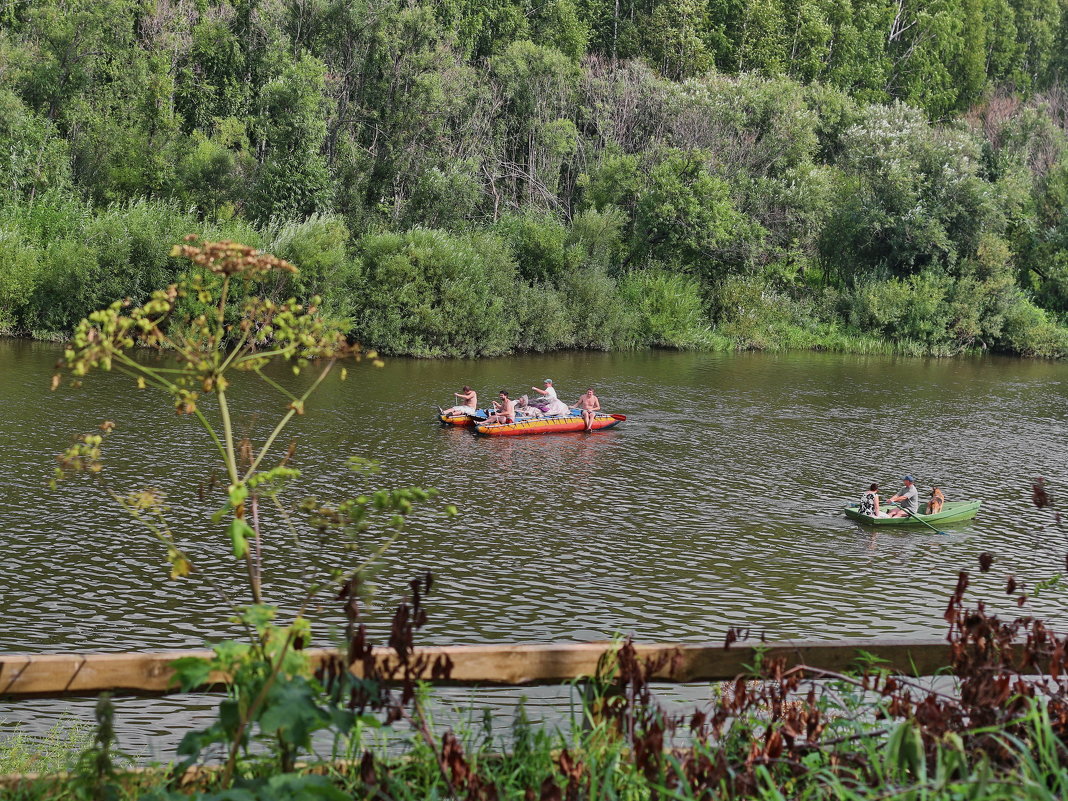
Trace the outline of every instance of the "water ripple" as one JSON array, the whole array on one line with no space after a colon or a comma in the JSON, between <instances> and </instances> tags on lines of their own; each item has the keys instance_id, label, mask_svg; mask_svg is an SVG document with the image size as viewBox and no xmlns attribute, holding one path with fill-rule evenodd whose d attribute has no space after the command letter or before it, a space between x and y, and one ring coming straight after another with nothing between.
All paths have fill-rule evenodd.
<instances>
[{"instance_id":1,"label":"water ripple","mask_svg":"<svg viewBox=\"0 0 1068 801\"><path fill-rule=\"evenodd\" d=\"M599 640L625 633L647 640L721 640L728 626L746 626L771 638L939 634L944 603L960 568L971 568L984 549L998 555L994 572L975 578L979 590L1003 605L1005 575L1034 582L1061 566L1068 536L1029 502L1030 479L1040 474L1063 487L1068 365L1010 360L950 361L825 355L577 354L515 359L437 362L395 360L379 371L356 369L347 383L329 383L295 428L299 443L295 458L314 492L325 499L361 490L344 466L348 455L368 456L384 466L376 485L435 487L463 513L455 522L439 514L421 515L382 562L372 629L378 637L409 576L431 568L438 578L424 642ZM108 443L108 479L116 488L165 487L171 523L205 575L239 598L242 588L220 528L202 523L218 503L198 497L211 467L197 427L115 375L92 379L99 395L81 391L46 392L56 349L36 343L0 341L7 469L0 493L0 651L123 650L185 647L235 635L225 602L202 581L166 582L159 545L82 481L46 488L55 452L106 417L120 424ZM501 386L521 390L548 373L569 401L592 381L607 408L627 413L629 421L612 432L487 440L435 425L429 408L466 382L487 393ZM875 479L894 490L908 472L943 487L950 499L984 498L983 514L940 538L916 529L872 532L843 519L838 510ZM283 538L267 542L268 592L285 606L295 604L307 586L306 561L344 557L337 543L325 541L302 553ZM167 732L190 718L189 702L162 701L138 720ZM239 429L260 435L280 405L259 397L238 419ZM328 643L342 622L329 606L319 612L318 639ZM1040 614L1065 615L1042 596L1030 608Z\"/></svg>"}]
</instances>

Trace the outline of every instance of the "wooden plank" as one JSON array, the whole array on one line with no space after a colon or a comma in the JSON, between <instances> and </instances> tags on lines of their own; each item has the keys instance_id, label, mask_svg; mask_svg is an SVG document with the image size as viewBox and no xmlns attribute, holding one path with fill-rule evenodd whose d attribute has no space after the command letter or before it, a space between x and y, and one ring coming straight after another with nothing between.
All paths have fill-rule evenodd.
<instances>
[{"instance_id":1,"label":"wooden plank","mask_svg":"<svg viewBox=\"0 0 1068 801\"><path fill-rule=\"evenodd\" d=\"M669 657L670 664L655 675L655 679L673 682L690 682L731 680L761 660L784 658L787 667L801 665L836 672L857 668L862 651L884 661L894 672L911 675L933 675L949 665L949 647L944 641L925 639L857 639L840 641L782 641L758 647L742 643L727 649L721 644L634 644L642 658ZM210 650L133 653L93 654L0 654L0 697L57 697L69 695L91 695L107 690L123 695L157 695L177 692L171 683L170 661L183 656L210 657ZM453 665L450 680L435 683L451 685L513 686L539 684L556 684L594 674L602 657L619 646L616 642L549 644L485 644L416 648L417 655L449 657ZM396 653L382 647L374 652L380 667L387 671L396 667ZM310 649L308 653L316 666L336 652L331 649ZM218 674L200 692L218 688L227 678ZM430 680L429 669L420 678Z\"/></svg>"},{"instance_id":2,"label":"wooden plank","mask_svg":"<svg viewBox=\"0 0 1068 801\"><path fill-rule=\"evenodd\" d=\"M186 650L180 651L133 653L16 654L8 655L0 654L0 698L12 696L28 696L57 697L69 695L91 695L107 690L126 695L161 694L171 690L171 660L184 656L212 657L210 650Z\"/></svg>"}]
</instances>

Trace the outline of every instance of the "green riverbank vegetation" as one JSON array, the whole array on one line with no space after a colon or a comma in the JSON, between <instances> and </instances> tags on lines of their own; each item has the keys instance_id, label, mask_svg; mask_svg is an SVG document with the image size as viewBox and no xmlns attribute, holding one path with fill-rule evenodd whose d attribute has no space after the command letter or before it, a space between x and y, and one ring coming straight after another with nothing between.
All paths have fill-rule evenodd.
<instances>
[{"instance_id":1,"label":"green riverbank vegetation","mask_svg":"<svg viewBox=\"0 0 1068 801\"><path fill-rule=\"evenodd\" d=\"M452 0L432 3L415 0L22 0L0 8L0 332L63 339L86 313L124 295L139 303L182 269L168 247L187 231L248 243L301 265L301 278L278 283L277 298L319 296L353 339L389 354L474 356L565 348L805 348L941 354L986 350L1054 357L1068 353L1068 16L1066 0L927 0L906 4L875 0L759 0L741 5L723 0Z\"/></svg>"}]
</instances>

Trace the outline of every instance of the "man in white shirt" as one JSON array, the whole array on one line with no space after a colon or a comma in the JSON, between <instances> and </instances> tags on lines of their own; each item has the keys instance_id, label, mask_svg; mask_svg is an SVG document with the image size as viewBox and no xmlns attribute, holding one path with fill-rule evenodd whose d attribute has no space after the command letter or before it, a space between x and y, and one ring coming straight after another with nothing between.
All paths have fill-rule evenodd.
<instances>
[{"instance_id":1,"label":"man in white shirt","mask_svg":"<svg viewBox=\"0 0 1068 801\"><path fill-rule=\"evenodd\" d=\"M531 389L546 397L548 404L546 411L546 415L570 415L571 410L568 405L559 400L552 380L547 378L544 381L545 389L532 386Z\"/></svg>"}]
</instances>

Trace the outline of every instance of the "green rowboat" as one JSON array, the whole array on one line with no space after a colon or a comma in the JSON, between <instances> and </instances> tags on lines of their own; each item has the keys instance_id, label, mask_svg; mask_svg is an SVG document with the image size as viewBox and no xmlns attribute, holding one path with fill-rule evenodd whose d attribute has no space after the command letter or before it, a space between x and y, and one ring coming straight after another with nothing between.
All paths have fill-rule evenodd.
<instances>
[{"instance_id":1,"label":"green rowboat","mask_svg":"<svg viewBox=\"0 0 1068 801\"><path fill-rule=\"evenodd\" d=\"M923 526L921 521L932 524L956 522L970 519L975 517L981 506L981 501L959 501L957 502L945 502L942 508L938 513L929 515L924 513L926 509L926 504L921 506L921 512L914 516L896 517L882 517L876 518L859 512L859 505L846 506L844 512L847 517L861 522L867 525L880 526Z\"/></svg>"}]
</instances>

